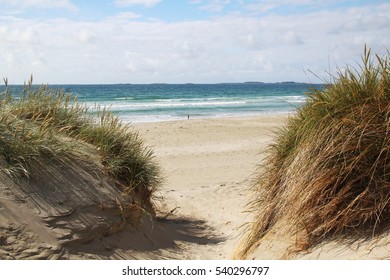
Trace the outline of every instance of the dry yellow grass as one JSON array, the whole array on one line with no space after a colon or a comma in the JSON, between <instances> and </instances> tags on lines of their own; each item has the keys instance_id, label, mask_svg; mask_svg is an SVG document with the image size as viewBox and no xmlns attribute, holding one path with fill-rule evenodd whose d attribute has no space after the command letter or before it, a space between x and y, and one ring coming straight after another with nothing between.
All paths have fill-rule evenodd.
<instances>
[{"instance_id":1,"label":"dry yellow grass","mask_svg":"<svg viewBox=\"0 0 390 280\"><path fill-rule=\"evenodd\" d=\"M261 165L254 187L256 197L252 204L254 210L257 214L244 245L239 254L239 258L244 258L261 243L263 237L274 230L280 222L286 223L286 231L296 234L295 249L299 251L309 248L326 240L337 239L353 241L358 239L371 238L389 230L390 226L390 66L388 58L376 57L375 63L371 58L370 51L365 51L363 65L359 71L349 68L325 86L323 90L314 90L308 94L308 101L289 120L284 129L277 134L274 144L269 147L268 159Z\"/></svg>"}]
</instances>

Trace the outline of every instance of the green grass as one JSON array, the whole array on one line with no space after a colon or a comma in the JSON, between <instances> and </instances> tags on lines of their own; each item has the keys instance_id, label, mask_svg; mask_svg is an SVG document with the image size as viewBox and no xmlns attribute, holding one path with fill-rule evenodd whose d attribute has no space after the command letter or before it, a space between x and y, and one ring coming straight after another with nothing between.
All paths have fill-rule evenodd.
<instances>
[{"instance_id":1,"label":"green grass","mask_svg":"<svg viewBox=\"0 0 390 280\"><path fill-rule=\"evenodd\" d=\"M291 226L290 232L296 231L303 238L296 243L306 244L306 248L330 239L355 240L361 238L371 238L389 230L390 226L390 64L387 56L373 59L370 51L365 50L362 65L357 70L347 66L346 71L339 71L338 75L321 90L313 90L309 92L306 104L290 117L286 125L276 136L273 144L269 147L267 160L261 165L254 187L256 198L252 204L257 216L241 255L244 256L254 248L269 231L279 222L287 218Z\"/></svg>"},{"instance_id":2,"label":"green grass","mask_svg":"<svg viewBox=\"0 0 390 280\"><path fill-rule=\"evenodd\" d=\"M145 146L144 142L130 126L123 123L108 110L97 107L94 113L88 112L88 108L77 101L77 97L65 94L63 90L53 89L47 86L32 88L32 79L17 98L9 94L7 80L5 80L6 90L0 94L0 161L2 170L13 177L23 175L30 176L30 167L36 162L50 164L50 160L65 161L71 160L77 161L79 144L84 142L95 146L105 170L122 188L124 193L137 193L145 203L149 203L152 194L161 182L160 169L154 160L153 151Z\"/></svg>"}]
</instances>

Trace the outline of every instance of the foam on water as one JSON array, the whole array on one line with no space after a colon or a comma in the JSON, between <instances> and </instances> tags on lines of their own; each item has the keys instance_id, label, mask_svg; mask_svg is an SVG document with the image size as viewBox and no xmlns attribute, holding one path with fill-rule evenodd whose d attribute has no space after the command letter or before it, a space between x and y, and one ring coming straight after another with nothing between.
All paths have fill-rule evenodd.
<instances>
[{"instance_id":1,"label":"foam on water","mask_svg":"<svg viewBox=\"0 0 390 280\"><path fill-rule=\"evenodd\" d=\"M162 84L138 85L127 84L113 85L56 85L51 87L63 88L68 93L78 95L80 102L85 103L89 108L94 108L96 104L108 107L125 122L150 122L186 119L189 115L194 118L237 116L242 116L258 114L281 113L289 113L304 102L306 98L305 92L314 87L321 87L321 85L314 85L294 83L284 83L266 84L257 83L253 84L182 84L178 85Z\"/></svg>"}]
</instances>

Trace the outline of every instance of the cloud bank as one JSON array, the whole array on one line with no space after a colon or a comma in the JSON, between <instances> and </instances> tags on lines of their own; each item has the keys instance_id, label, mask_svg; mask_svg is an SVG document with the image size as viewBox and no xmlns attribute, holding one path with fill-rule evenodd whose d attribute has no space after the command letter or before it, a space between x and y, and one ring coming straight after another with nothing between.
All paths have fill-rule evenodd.
<instances>
[{"instance_id":1,"label":"cloud bank","mask_svg":"<svg viewBox=\"0 0 390 280\"><path fill-rule=\"evenodd\" d=\"M359 62L365 43L376 53L385 53L390 45L390 3L361 7L314 11L284 15L274 13L260 14L229 13L213 16L208 19L171 22L155 19L146 19L141 15L128 11L96 21L83 21L66 18L21 18L16 15L0 15L0 77L8 77L11 83L21 83L33 74L37 83L151 83L155 82L176 83L207 83L257 81L272 82L290 80L305 82L315 82L319 81L309 70L326 79L326 72L347 63L352 64ZM157 0L134 1L124 0L115 2L119 5L127 5L138 4L147 7L157 4ZM63 0L56 2L77 12L70 1ZM30 2L38 5L53 1L37 0ZM215 1L214 5L222 5L224 1ZM249 5L247 9L260 9ZM31 1L19 1L21 5ZM197 0L199 6L206 4Z\"/></svg>"}]
</instances>

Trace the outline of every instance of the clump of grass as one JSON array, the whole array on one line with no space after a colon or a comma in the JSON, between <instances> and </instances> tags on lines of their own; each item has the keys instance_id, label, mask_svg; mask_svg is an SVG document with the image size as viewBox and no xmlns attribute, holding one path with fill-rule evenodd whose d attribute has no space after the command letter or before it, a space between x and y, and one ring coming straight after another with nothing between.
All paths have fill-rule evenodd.
<instances>
[{"instance_id":1,"label":"clump of grass","mask_svg":"<svg viewBox=\"0 0 390 280\"><path fill-rule=\"evenodd\" d=\"M77 143L81 141L94 145L100 155L102 164L107 172L122 188L125 194L132 194L137 193L144 204L150 204L151 196L161 182L160 169L154 160L153 151L145 146L137 133L133 132L128 124L124 124L108 110L97 108L95 114L89 113L87 107L77 102L77 97L65 94L63 90L42 86L38 88L32 87L32 78L18 96L9 95L7 81L5 79L6 89L0 96L0 160L2 157L5 166L4 171L13 176L21 174L29 176L29 166L35 161L44 162L49 158L65 161L70 160L78 160L76 156Z\"/></svg>"},{"instance_id":2,"label":"clump of grass","mask_svg":"<svg viewBox=\"0 0 390 280\"><path fill-rule=\"evenodd\" d=\"M122 122L108 110L97 108L98 123L83 126L78 135L80 139L97 146L102 158L102 162L109 174L122 184L125 188L125 192L134 191L141 194L147 201L161 182L160 173L160 169L153 160L153 151L145 147L143 141L139 138L138 133L130 132L130 127Z\"/></svg>"},{"instance_id":3,"label":"clump of grass","mask_svg":"<svg viewBox=\"0 0 390 280\"><path fill-rule=\"evenodd\" d=\"M285 127L277 134L274 144L269 147L269 153L254 184L256 198L252 205L257 213L257 217L253 225L245 247L242 252L242 257L254 248L261 240L277 223L284 219L293 225L289 230L295 230L304 239L297 242L305 245L303 249L313 246L330 239L355 240L381 234L390 229L390 65L388 57L372 59L370 52L365 49L362 67L358 70L349 67L321 90L313 90L309 93L307 102L294 116L290 117Z\"/></svg>"},{"instance_id":4,"label":"clump of grass","mask_svg":"<svg viewBox=\"0 0 390 280\"><path fill-rule=\"evenodd\" d=\"M11 176L17 175L21 173L28 177L29 175L28 166L38 159L52 157L56 155L59 157L66 155L67 149L66 143L61 143L58 137L55 137L53 128L52 130L45 120L39 121L37 117L26 121L24 114L24 108L27 104L25 101L15 100L8 92L7 80L5 80L6 86L6 90L0 96L0 155L4 161L3 170Z\"/></svg>"}]
</instances>

